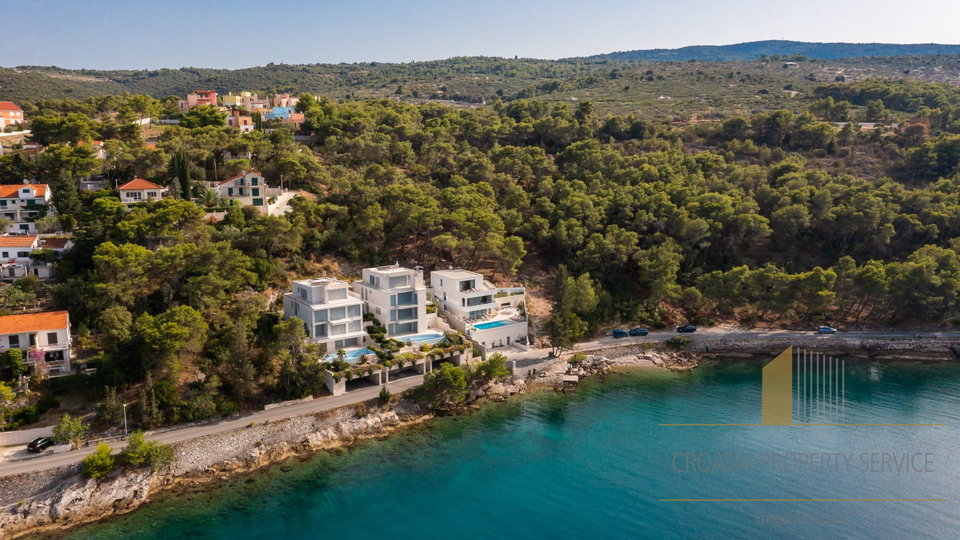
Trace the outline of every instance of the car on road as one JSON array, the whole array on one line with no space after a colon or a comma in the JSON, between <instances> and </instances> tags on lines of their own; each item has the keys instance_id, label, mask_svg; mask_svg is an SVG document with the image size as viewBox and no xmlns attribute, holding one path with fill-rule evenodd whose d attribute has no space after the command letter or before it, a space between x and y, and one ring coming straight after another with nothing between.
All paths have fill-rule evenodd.
<instances>
[{"instance_id":1,"label":"car on road","mask_svg":"<svg viewBox=\"0 0 960 540\"><path fill-rule=\"evenodd\" d=\"M822 326L818 327L818 333L823 334L835 334L838 332L835 328L828 326Z\"/></svg>"},{"instance_id":2,"label":"car on road","mask_svg":"<svg viewBox=\"0 0 960 540\"><path fill-rule=\"evenodd\" d=\"M28 443L27 448L28 451L37 453L41 452L55 444L53 439L48 437L41 437L35 439Z\"/></svg>"},{"instance_id":3,"label":"car on road","mask_svg":"<svg viewBox=\"0 0 960 540\"><path fill-rule=\"evenodd\" d=\"M679 333L691 333L696 332L696 326L692 324L686 324L677 327L676 330Z\"/></svg>"},{"instance_id":4,"label":"car on road","mask_svg":"<svg viewBox=\"0 0 960 540\"><path fill-rule=\"evenodd\" d=\"M641 327L635 327L630 330L629 333L630 336L645 336L649 334L649 330L645 328Z\"/></svg>"},{"instance_id":5,"label":"car on road","mask_svg":"<svg viewBox=\"0 0 960 540\"><path fill-rule=\"evenodd\" d=\"M615 338L623 338L628 337L628 332L622 329L614 329L612 335Z\"/></svg>"}]
</instances>

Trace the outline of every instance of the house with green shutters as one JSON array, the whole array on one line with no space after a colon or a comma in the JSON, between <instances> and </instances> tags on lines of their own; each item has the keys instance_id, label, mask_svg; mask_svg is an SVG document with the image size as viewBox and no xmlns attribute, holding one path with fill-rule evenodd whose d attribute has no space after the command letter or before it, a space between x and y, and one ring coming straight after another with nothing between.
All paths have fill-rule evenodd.
<instances>
[{"instance_id":1,"label":"house with green shutters","mask_svg":"<svg viewBox=\"0 0 960 540\"><path fill-rule=\"evenodd\" d=\"M268 186L261 172L255 171L242 171L241 174L211 185L211 189L217 192L218 196L224 200L236 200L243 206L252 206L263 213L271 214L271 200L279 196L281 192L279 188L272 188Z\"/></svg>"}]
</instances>

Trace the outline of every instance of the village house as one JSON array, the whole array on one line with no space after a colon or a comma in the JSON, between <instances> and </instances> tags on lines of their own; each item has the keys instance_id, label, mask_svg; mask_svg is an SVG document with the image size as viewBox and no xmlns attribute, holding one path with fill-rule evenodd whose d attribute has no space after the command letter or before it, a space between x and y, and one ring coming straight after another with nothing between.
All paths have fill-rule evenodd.
<instances>
[{"instance_id":1,"label":"village house","mask_svg":"<svg viewBox=\"0 0 960 540\"><path fill-rule=\"evenodd\" d=\"M481 274L459 269L431 271L431 283L433 299L452 326L488 350L499 347L515 347L526 350L527 346L527 322L525 312L525 290L521 287L498 288L484 278Z\"/></svg>"},{"instance_id":2,"label":"village house","mask_svg":"<svg viewBox=\"0 0 960 540\"><path fill-rule=\"evenodd\" d=\"M373 314L387 330L387 337L395 337L427 331L427 293L421 269L413 270L401 267L396 265L362 269L362 280L354 281L354 290L364 302L365 312Z\"/></svg>"},{"instance_id":3,"label":"village house","mask_svg":"<svg viewBox=\"0 0 960 540\"><path fill-rule=\"evenodd\" d=\"M363 314L363 300L356 294L349 290L349 284L336 278L322 278L292 281L292 292L285 293L283 297L284 318L297 317L303 321L308 337L308 342L320 344L321 353L334 353L341 349L353 348L365 345L369 338L364 329Z\"/></svg>"},{"instance_id":4,"label":"village house","mask_svg":"<svg viewBox=\"0 0 960 540\"><path fill-rule=\"evenodd\" d=\"M227 114L226 121L226 126L237 128L243 133L251 133L254 129L253 119L247 110L240 109L230 109Z\"/></svg>"},{"instance_id":5,"label":"village house","mask_svg":"<svg viewBox=\"0 0 960 540\"><path fill-rule=\"evenodd\" d=\"M185 112L190 110L197 106L206 105L218 106L217 96L217 92L213 90L195 90L195 92L187 95L186 100L178 100L178 107L181 112Z\"/></svg>"},{"instance_id":6,"label":"village house","mask_svg":"<svg viewBox=\"0 0 960 540\"><path fill-rule=\"evenodd\" d=\"M252 206L263 213L271 213L270 201L280 195L281 189L268 187L262 173L255 171L242 171L240 174L217 183L211 183L211 189L217 192L220 198L226 200L236 200L243 206Z\"/></svg>"},{"instance_id":7,"label":"village house","mask_svg":"<svg viewBox=\"0 0 960 540\"><path fill-rule=\"evenodd\" d=\"M3 131L7 126L18 125L24 123L24 115L22 109L12 102L6 101L0 101L0 131Z\"/></svg>"},{"instance_id":8,"label":"village house","mask_svg":"<svg viewBox=\"0 0 960 540\"><path fill-rule=\"evenodd\" d=\"M299 97L291 95L287 93L279 93L273 95L270 99L271 107L295 107L299 101Z\"/></svg>"},{"instance_id":9,"label":"village house","mask_svg":"<svg viewBox=\"0 0 960 540\"><path fill-rule=\"evenodd\" d=\"M36 233L35 220L50 213L54 210L50 203L53 194L46 184L29 184L25 183L21 185L14 184L6 185L0 185L0 217L10 220L11 224L6 227L6 232L13 233Z\"/></svg>"},{"instance_id":10,"label":"village house","mask_svg":"<svg viewBox=\"0 0 960 540\"><path fill-rule=\"evenodd\" d=\"M39 236L1 236L0 241L0 280L7 281L13 281L28 276L35 276L43 280L51 278L53 271L53 261L34 260L30 254L42 248Z\"/></svg>"},{"instance_id":11,"label":"village house","mask_svg":"<svg viewBox=\"0 0 960 540\"><path fill-rule=\"evenodd\" d=\"M127 206L128 210L132 208L134 204L145 201L158 200L164 197L167 193L167 189L158 185L141 178L137 178L118 187L121 202Z\"/></svg>"},{"instance_id":12,"label":"village house","mask_svg":"<svg viewBox=\"0 0 960 540\"><path fill-rule=\"evenodd\" d=\"M24 361L35 373L37 360L41 358L46 361L49 376L69 375L71 371L71 343L69 315L67 311L57 311L0 316L0 353L16 348L24 352Z\"/></svg>"}]
</instances>

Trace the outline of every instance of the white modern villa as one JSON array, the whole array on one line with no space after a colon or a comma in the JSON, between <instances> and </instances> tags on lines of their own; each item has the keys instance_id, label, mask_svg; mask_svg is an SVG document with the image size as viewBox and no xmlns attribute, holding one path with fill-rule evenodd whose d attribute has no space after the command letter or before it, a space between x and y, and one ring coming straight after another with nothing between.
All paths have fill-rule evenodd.
<instances>
[{"instance_id":1,"label":"white modern villa","mask_svg":"<svg viewBox=\"0 0 960 540\"><path fill-rule=\"evenodd\" d=\"M347 349L364 346L368 340L363 321L363 300L356 294L349 290L349 284L337 279L324 277L322 278L294 281L292 292L284 294L283 300L284 310L284 318L297 317L304 321L309 342L320 344L322 352L333 353L340 349Z\"/></svg>"},{"instance_id":2,"label":"white modern villa","mask_svg":"<svg viewBox=\"0 0 960 540\"><path fill-rule=\"evenodd\" d=\"M471 339L479 343L486 349L515 346L526 350L527 344L527 322L524 309L525 289L521 287L499 288L483 278L481 274L459 269L431 271L431 284L434 300L448 318L448 322Z\"/></svg>"},{"instance_id":3,"label":"white modern villa","mask_svg":"<svg viewBox=\"0 0 960 540\"><path fill-rule=\"evenodd\" d=\"M364 302L365 311L372 314L387 330L387 337L395 337L419 333L427 330L427 291L421 270L408 269L395 265L363 269L362 280L354 281L354 290Z\"/></svg>"}]
</instances>

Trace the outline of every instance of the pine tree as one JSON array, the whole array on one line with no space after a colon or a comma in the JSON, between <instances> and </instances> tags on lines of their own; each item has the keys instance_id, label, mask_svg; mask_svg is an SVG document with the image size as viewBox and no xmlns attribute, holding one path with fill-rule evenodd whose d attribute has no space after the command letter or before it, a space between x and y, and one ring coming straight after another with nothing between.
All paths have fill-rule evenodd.
<instances>
[{"instance_id":1,"label":"pine tree","mask_svg":"<svg viewBox=\"0 0 960 540\"><path fill-rule=\"evenodd\" d=\"M180 195L184 200L190 200L192 195L191 184L188 161L183 149L179 149L171 158L169 169L169 174L179 181Z\"/></svg>"}]
</instances>

